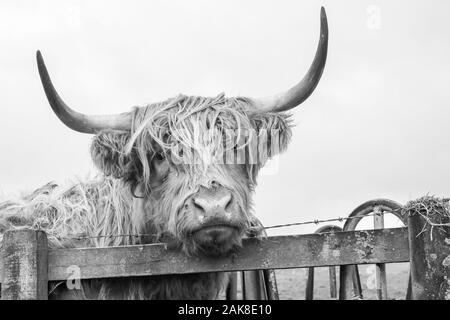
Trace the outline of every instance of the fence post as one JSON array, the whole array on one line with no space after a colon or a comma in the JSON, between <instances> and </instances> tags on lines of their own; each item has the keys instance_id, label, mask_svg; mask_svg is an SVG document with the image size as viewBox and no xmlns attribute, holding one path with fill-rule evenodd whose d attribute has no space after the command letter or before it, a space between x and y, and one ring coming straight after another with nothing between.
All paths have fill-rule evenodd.
<instances>
[{"instance_id":1,"label":"fence post","mask_svg":"<svg viewBox=\"0 0 450 320\"><path fill-rule=\"evenodd\" d=\"M229 281L226 290L226 300L237 300L237 281L238 281L236 272L232 272L229 276Z\"/></svg>"},{"instance_id":2,"label":"fence post","mask_svg":"<svg viewBox=\"0 0 450 320\"><path fill-rule=\"evenodd\" d=\"M270 300L279 300L279 296L277 283L276 281L275 270L270 269L263 270L264 279L265 281L265 285L267 292L267 299Z\"/></svg>"},{"instance_id":3,"label":"fence post","mask_svg":"<svg viewBox=\"0 0 450 320\"><path fill-rule=\"evenodd\" d=\"M266 295L264 279L263 274L261 270L252 270L248 271L242 271L242 282L243 300L267 300L267 295Z\"/></svg>"},{"instance_id":4,"label":"fence post","mask_svg":"<svg viewBox=\"0 0 450 320\"><path fill-rule=\"evenodd\" d=\"M311 267L307 269L308 272L306 284L305 295L305 300L313 300L314 294L314 282L315 268L313 267Z\"/></svg>"},{"instance_id":5,"label":"fence post","mask_svg":"<svg viewBox=\"0 0 450 320\"><path fill-rule=\"evenodd\" d=\"M5 300L30 300L35 299L44 300L48 299L48 277L47 246L47 238L45 232L41 231L21 229L23 230L9 230L4 234L2 243L3 249L2 254L3 268L3 281L1 287L1 298Z\"/></svg>"},{"instance_id":6,"label":"fence post","mask_svg":"<svg viewBox=\"0 0 450 320\"><path fill-rule=\"evenodd\" d=\"M386 264L375 264L376 276L376 287L378 300L387 300L388 298L387 286L386 273ZM375 206L373 210L374 214L374 229L384 229L384 215L383 211L380 206Z\"/></svg>"},{"instance_id":7,"label":"fence post","mask_svg":"<svg viewBox=\"0 0 450 320\"><path fill-rule=\"evenodd\" d=\"M337 279L336 274L336 269L333 265L332 267L329 267L329 271L330 287L330 297L333 299L337 298L337 294L336 279Z\"/></svg>"},{"instance_id":8,"label":"fence post","mask_svg":"<svg viewBox=\"0 0 450 320\"><path fill-rule=\"evenodd\" d=\"M409 212L408 220L411 272L411 279L412 283L411 287L413 300L450 300L450 226L431 227L426 220L426 219L416 212ZM450 219L442 215L441 219L448 223Z\"/></svg>"}]
</instances>

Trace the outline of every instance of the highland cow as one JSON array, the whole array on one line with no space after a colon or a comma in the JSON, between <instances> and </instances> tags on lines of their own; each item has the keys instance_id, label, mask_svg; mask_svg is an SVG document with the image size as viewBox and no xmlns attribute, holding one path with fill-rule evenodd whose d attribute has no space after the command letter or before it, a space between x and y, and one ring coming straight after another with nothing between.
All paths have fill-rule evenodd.
<instances>
[{"instance_id":1,"label":"highland cow","mask_svg":"<svg viewBox=\"0 0 450 320\"><path fill-rule=\"evenodd\" d=\"M91 147L91 156L100 173L97 177L65 187L51 183L22 198L0 203L0 234L12 228L32 228L46 230L52 248L68 247L113 246L169 242L189 255L202 255L213 257L229 255L239 249L242 240L250 231L259 229L258 222L253 214L251 196L255 186L258 172L269 158L286 149L291 133L290 110L305 101L314 90L323 72L327 53L328 30L325 12L322 7L320 40L313 63L302 81L287 91L268 98L228 98L223 93L215 97L179 96L117 115L86 115L78 113L65 104L54 88L40 52L37 52L37 62L42 84L51 107L62 122L75 131L94 135ZM92 280L83 280L80 288L69 290L64 282L51 284L48 297L58 299L208 299L217 297L224 283L224 273Z\"/></svg>"}]
</instances>

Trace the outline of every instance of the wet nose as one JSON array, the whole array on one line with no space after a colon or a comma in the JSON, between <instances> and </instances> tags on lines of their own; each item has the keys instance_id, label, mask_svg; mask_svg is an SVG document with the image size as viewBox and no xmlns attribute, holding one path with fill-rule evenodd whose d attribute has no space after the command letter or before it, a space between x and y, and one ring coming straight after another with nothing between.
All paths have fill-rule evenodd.
<instances>
[{"instance_id":1,"label":"wet nose","mask_svg":"<svg viewBox=\"0 0 450 320\"><path fill-rule=\"evenodd\" d=\"M194 206L199 213L205 217L209 217L222 214L231 209L233 202L233 197L230 191L224 188L215 188L212 190L210 189L202 190L192 199Z\"/></svg>"}]
</instances>

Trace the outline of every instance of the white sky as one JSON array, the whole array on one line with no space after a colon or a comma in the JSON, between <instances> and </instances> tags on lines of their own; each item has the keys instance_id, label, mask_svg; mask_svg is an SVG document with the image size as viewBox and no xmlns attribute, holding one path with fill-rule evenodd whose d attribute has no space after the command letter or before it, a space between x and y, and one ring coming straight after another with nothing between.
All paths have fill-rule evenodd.
<instances>
[{"instance_id":1,"label":"white sky","mask_svg":"<svg viewBox=\"0 0 450 320\"><path fill-rule=\"evenodd\" d=\"M295 111L296 126L290 148L280 157L277 173L261 175L255 198L256 212L265 225L344 216L364 201L384 196L402 203L428 193L447 197L450 178L450 92L449 1L305 1L253 0L127 1L126 7L123 1L34 1L2 0L0 4L0 109L0 194L14 194L22 190L32 190L51 180L63 182L93 171L88 152L91 137L68 130L53 114L42 90L35 62L35 50L41 49L55 85L68 104L85 113L115 113L129 110L132 106L159 101L180 93L210 96L224 91L227 95L265 96L285 89L300 80L312 61L318 40L320 5L327 9L330 33L328 60L321 82L312 96ZM271 234L313 232L316 226L274 230Z\"/></svg>"}]
</instances>

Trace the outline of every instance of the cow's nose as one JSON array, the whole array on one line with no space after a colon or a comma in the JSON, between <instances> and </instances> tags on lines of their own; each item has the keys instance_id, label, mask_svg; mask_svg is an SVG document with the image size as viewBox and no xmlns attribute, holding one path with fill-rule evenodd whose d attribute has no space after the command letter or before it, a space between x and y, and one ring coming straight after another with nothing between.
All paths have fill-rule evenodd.
<instances>
[{"instance_id":1,"label":"cow's nose","mask_svg":"<svg viewBox=\"0 0 450 320\"><path fill-rule=\"evenodd\" d=\"M233 197L230 191L224 188L214 188L214 190L208 189L202 190L196 195L192 199L194 206L200 215L207 217L217 216L225 213L226 211L231 209L233 202Z\"/></svg>"}]
</instances>

